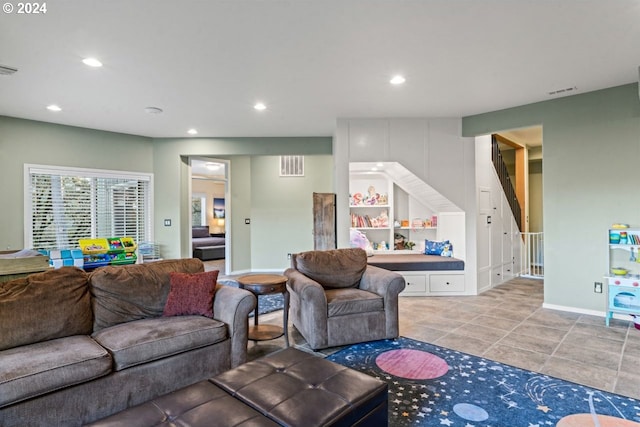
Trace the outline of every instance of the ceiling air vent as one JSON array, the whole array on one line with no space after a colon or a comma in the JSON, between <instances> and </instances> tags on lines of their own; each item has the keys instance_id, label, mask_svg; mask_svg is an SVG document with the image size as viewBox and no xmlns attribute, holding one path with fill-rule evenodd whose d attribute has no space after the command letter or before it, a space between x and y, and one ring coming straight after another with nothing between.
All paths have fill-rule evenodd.
<instances>
[{"instance_id":1,"label":"ceiling air vent","mask_svg":"<svg viewBox=\"0 0 640 427\"><path fill-rule=\"evenodd\" d=\"M15 68L10 67L2 65L0 65L0 75L11 75L17 72L18 70Z\"/></svg>"},{"instance_id":2,"label":"ceiling air vent","mask_svg":"<svg viewBox=\"0 0 640 427\"><path fill-rule=\"evenodd\" d=\"M280 177L297 177L304 176L304 156L300 155L287 155L283 156L280 156Z\"/></svg>"}]
</instances>

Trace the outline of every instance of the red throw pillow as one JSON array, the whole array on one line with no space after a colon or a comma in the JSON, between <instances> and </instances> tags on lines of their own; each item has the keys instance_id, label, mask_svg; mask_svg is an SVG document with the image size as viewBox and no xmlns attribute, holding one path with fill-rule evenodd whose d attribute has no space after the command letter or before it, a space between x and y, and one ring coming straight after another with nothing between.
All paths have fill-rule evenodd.
<instances>
[{"instance_id":1,"label":"red throw pillow","mask_svg":"<svg viewBox=\"0 0 640 427\"><path fill-rule=\"evenodd\" d=\"M174 272L170 272L170 291L163 312L163 316L200 315L213 318L213 298L215 291L216 283L219 271L214 270L193 274Z\"/></svg>"}]
</instances>

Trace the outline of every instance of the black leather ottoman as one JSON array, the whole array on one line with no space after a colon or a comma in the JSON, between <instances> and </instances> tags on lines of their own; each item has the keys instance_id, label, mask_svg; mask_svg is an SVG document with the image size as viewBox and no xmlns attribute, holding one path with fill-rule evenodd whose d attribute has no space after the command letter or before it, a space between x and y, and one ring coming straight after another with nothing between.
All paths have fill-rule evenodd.
<instances>
[{"instance_id":1,"label":"black leather ottoman","mask_svg":"<svg viewBox=\"0 0 640 427\"><path fill-rule=\"evenodd\" d=\"M128 426L275 426L279 425L295 427L334 426L388 426L388 411L387 384L370 376L293 348L288 348L257 360L246 363L209 380L195 384L106 418L90 425L103 427Z\"/></svg>"}]
</instances>

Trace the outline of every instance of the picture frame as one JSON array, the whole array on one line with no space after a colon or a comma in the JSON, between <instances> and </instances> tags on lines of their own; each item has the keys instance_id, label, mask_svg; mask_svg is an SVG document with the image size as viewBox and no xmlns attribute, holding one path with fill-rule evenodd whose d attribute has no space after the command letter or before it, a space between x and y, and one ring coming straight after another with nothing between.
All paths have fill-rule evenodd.
<instances>
[{"instance_id":1,"label":"picture frame","mask_svg":"<svg viewBox=\"0 0 640 427\"><path fill-rule=\"evenodd\" d=\"M223 198L214 198L213 201L213 215L214 219L224 219L225 217L225 199Z\"/></svg>"}]
</instances>

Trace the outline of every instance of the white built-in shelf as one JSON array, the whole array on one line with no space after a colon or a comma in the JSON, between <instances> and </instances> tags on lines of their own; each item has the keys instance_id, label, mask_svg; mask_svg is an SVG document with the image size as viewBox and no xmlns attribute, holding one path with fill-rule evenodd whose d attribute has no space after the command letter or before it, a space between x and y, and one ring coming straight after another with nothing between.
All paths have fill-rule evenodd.
<instances>
[{"instance_id":1,"label":"white built-in shelf","mask_svg":"<svg viewBox=\"0 0 640 427\"><path fill-rule=\"evenodd\" d=\"M350 228L361 230L388 230L391 228L389 227L352 227Z\"/></svg>"},{"instance_id":2,"label":"white built-in shelf","mask_svg":"<svg viewBox=\"0 0 640 427\"><path fill-rule=\"evenodd\" d=\"M434 230L438 228L436 227L394 227L395 229L408 230Z\"/></svg>"}]
</instances>

